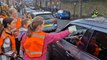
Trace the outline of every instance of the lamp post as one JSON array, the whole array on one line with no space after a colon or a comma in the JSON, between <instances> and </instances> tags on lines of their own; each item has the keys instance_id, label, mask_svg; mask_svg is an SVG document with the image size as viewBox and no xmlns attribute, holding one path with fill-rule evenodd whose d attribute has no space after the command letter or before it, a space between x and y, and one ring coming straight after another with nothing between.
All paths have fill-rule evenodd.
<instances>
[{"instance_id":1,"label":"lamp post","mask_svg":"<svg viewBox=\"0 0 107 60\"><path fill-rule=\"evenodd\" d=\"M74 11L73 16L74 14L73 18L75 19L76 12L75 14L76 7L76 3L77 4L75 0L73 0Z\"/></svg>"},{"instance_id":2,"label":"lamp post","mask_svg":"<svg viewBox=\"0 0 107 60\"><path fill-rule=\"evenodd\" d=\"M79 0L79 18L83 17L82 16L82 0Z\"/></svg>"}]
</instances>

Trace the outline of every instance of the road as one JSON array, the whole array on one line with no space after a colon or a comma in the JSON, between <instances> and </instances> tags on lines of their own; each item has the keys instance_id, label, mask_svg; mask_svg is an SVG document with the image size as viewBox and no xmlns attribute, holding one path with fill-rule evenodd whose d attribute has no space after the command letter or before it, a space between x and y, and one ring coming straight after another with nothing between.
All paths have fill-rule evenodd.
<instances>
[{"instance_id":1,"label":"road","mask_svg":"<svg viewBox=\"0 0 107 60\"><path fill-rule=\"evenodd\" d=\"M60 19L56 22L58 23L58 27L56 31L56 32L65 27L70 21L71 20L62 20Z\"/></svg>"},{"instance_id":2,"label":"road","mask_svg":"<svg viewBox=\"0 0 107 60\"><path fill-rule=\"evenodd\" d=\"M71 20L66 20L58 19L57 21L58 27L56 31L57 32L61 29L65 27ZM22 18L22 16L19 12L18 16L21 18Z\"/></svg>"}]
</instances>

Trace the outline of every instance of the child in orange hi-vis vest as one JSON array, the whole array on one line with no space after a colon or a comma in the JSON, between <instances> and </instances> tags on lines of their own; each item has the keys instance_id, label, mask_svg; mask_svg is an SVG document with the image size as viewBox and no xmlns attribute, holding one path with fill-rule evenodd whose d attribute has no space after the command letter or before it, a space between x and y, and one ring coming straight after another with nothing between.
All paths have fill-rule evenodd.
<instances>
[{"instance_id":1,"label":"child in orange hi-vis vest","mask_svg":"<svg viewBox=\"0 0 107 60\"><path fill-rule=\"evenodd\" d=\"M3 26L2 27L4 28L1 28L0 33L0 52L1 56L0 54L0 60L10 60L11 58L7 56L10 56L14 54L16 54L16 47L14 35L13 36L12 30L14 29L16 24L15 25L15 20L14 20L11 18L5 18L3 21Z\"/></svg>"},{"instance_id":2,"label":"child in orange hi-vis vest","mask_svg":"<svg viewBox=\"0 0 107 60\"><path fill-rule=\"evenodd\" d=\"M21 44L22 48L22 49L24 52L24 60L46 60L47 45L52 42L58 41L62 39L68 35L74 32L73 31L73 30L70 29L68 30L53 34L51 33L46 33L42 31L43 29L44 23L44 19L41 17L39 16L34 18L32 23L28 26L28 32L23 36Z\"/></svg>"},{"instance_id":3,"label":"child in orange hi-vis vest","mask_svg":"<svg viewBox=\"0 0 107 60\"><path fill-rule=\"evenodd\" d=\"M18 16L18 13L16 9L15 8L11 8L9 9L10 17L11 17L16 21L16 25L15 28L19 29L21 26L21 20Z\"/></svg>"},{"instance_id":4,"label":"child in orange hi-vis vest","mask_svg":"<svg viewBox=\"0 0 107 60\"><path fill-rule=\"evenodd\" d=\"M21 42L18 41L18 37L17 37L19 33L19 29L21 26L21 20L18 16L18 13L16 9L15 8L11 8L9 9L10 17L14 19L15 21L16 26L14 27L17 29L14 29L14 33L16 42L16 48L18 53L16 54L19 55L19 43Z\"/></svg>"}]
</instances>

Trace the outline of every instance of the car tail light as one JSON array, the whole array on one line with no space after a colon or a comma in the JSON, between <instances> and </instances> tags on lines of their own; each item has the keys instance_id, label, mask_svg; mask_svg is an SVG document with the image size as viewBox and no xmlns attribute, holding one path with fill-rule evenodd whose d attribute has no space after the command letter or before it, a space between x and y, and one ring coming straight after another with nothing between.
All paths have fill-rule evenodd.
<instances>
[{"instance_id":1,"label":"car tail light","mask_svg":"<svg viewBox=\"0 0 107 60\"><path fill-rule=\"evenodd\" d=\"M52 22L57 23L57 20L56 19L52 19Z\"/></svg>"}]
</instances>

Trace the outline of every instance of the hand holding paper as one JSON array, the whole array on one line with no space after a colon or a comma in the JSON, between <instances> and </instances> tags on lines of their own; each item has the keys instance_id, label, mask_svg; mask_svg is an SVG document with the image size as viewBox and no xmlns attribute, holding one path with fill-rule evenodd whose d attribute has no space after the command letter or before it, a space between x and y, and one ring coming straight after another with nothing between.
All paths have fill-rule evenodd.
<instances>
[{"instance_id":1,"label":"hand holding paper","mask_svg":"<svg viewBox=\"0 0 107 60\"><path fill-rule=\"evenodd\" d=\"M68 27L68 29L71 33L72 30L73 32L77 31L76 26L72 26Z\"/></svg>"}]
</instances>

